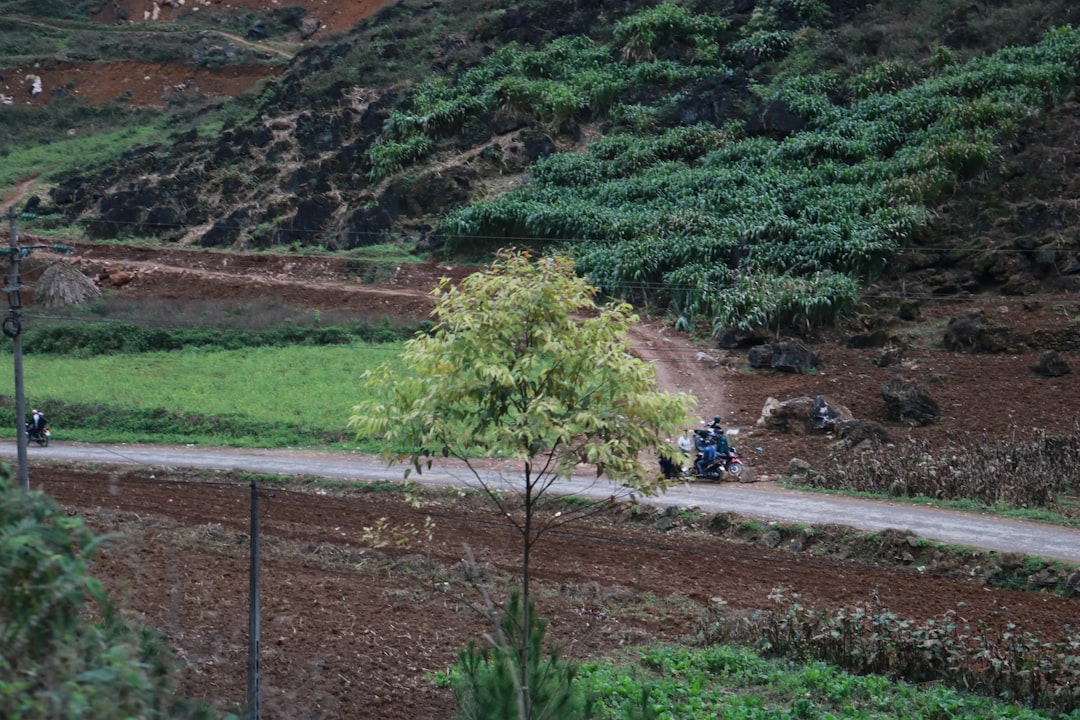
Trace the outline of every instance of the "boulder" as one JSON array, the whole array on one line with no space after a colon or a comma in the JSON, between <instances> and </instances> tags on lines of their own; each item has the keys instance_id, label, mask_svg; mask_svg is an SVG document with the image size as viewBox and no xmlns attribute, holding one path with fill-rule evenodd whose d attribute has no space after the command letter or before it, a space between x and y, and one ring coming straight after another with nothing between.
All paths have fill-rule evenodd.
<instances>
[{"instance_id":1,"label":"boulder","mask_svg":"<svg viewBox=\"0 0 1080 720\"><path fill-rule=\"evenodd\" d=\"M931 398L925 389L901 377L896 377L881 386L881 391L885 406L885 415L887 419L912 425L925 425L936 421L940 415L940 409L937 402Z\"/></svg>"},{"instance_id":2,"label":"boulder","mask_svg":"<svg viewBox=\"0 0 1080 720\"><path fill-rule=\"evenodd\" d=\"M1038 363L1032 369L1035 374L1044 377L1061 377L1071 372L1071 368L1067 362L1054 350L1048 350L1042 354Z\"/></svg>"},{"instance_id":3,"label":"boulder","mask_svg":"<svg viewBox=\"0 0 1080 720\"><path fill-rule=\"evenodd\" d=\"M902 362L904 352L902 347L890 346L885 348L877 358L875 358L874 363L877 367L886 367L898 364Z\"/></svg>"},{"instance_id":4,"label":"boulder","mask_svg":"<svg viewBox=\"0 0 1080 720\"><path fill-rule=\"evenodd\" d=\"M781 402L771 397L767 399L756 425L770 429L798 434L806 434L816 432L828 432L839 423L851 420L853 416L849 409L820 395L814 398L807 396L798 397Z\"/></svg>"},{"instance_id":5,"label":"boulder","mask_svg":"<svg viewBox=\"0 0 1080 720\"><path fill-rule=\"evenodd\" d=\"M316 33L322 26L322 22L316 17L309 16L304 18L300 21L298 29L301 39L307 39Z\"/></svg>"},{"instance_id":6,"label":"boulder","mask_svg":"<svg viewBox=\"0 0 1080 720\"><path fill-rule=\"evenodd\" d=\"M815 399L811 412L810 423L814 430L830 431L840 423L853 420L853 415L848 408L819 394Z\"/></svg>"},{"instance_id":7,"label":"boulder","mask_svg":"<svg viewBox=\"0 0 1080 720\"><path fill-rule=\"evenodd\" d=\"M879 423L871 420L857 419L852 419L838 423L837 432L840 439L840 446L844 449L862 449L871 450L895 444L894 440L886 428Z\"/></svg>"},{"instance_id":8,"label":"boulder","mask_svg":"<svg viewBox=\"0 0 1080 720\"><path fill-rule=\"evenodd\" d=\"M949 351L979 353L997 353L1006 351L1008 344L1008 329L1001 327L990 326L985 315L981 310L966 313L950 319L943 338L944 347Z\"/></svg>"},{"instance_id":9,"label":"boulder","mask_svg":"<svg viewBox=\"0 0 1080 720\"><path fill-rule=\"evenodd\" d=\"M794 341L785 341L752 347L748 353L748 363L755 368L769 368L789 372L805 372L821 366L821 359L819 355L802 343Z\"/></svg>"},{"instance_id":10,"label":"boulder","mask_svg":"<svg viewBox=\"0 0 1080 720\"><path fill-rule=\"evenodd\" d=\"M890 338L887 332L881 329L871 331L858 333L849 336L846 341L846 347L853 349L881 348L888 344Z\"/></svg>"}]
</instances>

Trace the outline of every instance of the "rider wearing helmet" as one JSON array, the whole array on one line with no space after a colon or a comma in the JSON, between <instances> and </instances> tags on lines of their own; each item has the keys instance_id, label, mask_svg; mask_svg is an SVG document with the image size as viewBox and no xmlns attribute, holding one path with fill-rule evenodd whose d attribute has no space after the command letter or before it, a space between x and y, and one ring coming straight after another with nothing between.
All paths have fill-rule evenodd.
<instances>
[{"instance_id":1,"label":"rider wearing helmet","mask_svg":"<svg viewBox=\"0 0 1080 720\"><path fill-rule=\"evenodd\" d=\"M712 433L716 448L717 454L721 456L726 456L730 449L728 440L723 430L721 423L722 419L721 415L718 414L714 416L712 423L708 427Z\"/></svg>"}]
</instances>

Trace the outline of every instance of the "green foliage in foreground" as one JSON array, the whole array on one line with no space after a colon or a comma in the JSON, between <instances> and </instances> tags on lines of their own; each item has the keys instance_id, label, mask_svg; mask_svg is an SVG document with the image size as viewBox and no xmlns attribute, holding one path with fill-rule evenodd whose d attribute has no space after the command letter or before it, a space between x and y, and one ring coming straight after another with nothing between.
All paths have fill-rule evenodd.
<instances>
[{"instance_id":1,"label":"green foliage in foreground","mask_svg":"<svg viewBox=\"0 0 1080 720\"><path fill-rule=\"evenodd\" d=\"M535 612L528 613L529 629L527 641L530 647L527 681L529 692L529 715L523 714L520 703L516 648L525 640L519 624L521 593L513 593L499 622L494 646L478 646L473 642L459 654L459 663L447 678L454 691L457 707L455 720L495 720L499 718L517 719L524 716L549 720L579 720L590 715L582 688L575 684L576 666L562 660L556 651L545 652L544 639L548 623L536 616Z\"/></svg>"},{"instance_id":2,"label":"green foliage in foreground","mask_svg":"<svg viewBox=\"0 0 1080 720\"><path fill-rule=\"evenodd\" d=\"M1013 719L1018 720L1044 720L1055 715L958 690L939 683L909 684L880 675L854 675L823 662L800 663L779 659L766 659L751 650L722 644L700 649L672 646L650 647L638 651L630 662L607 662L567 663L561 676L573 678L583 719L596 720L735 720L923 720L930 717L957 720ZM436 677L436 682L453 686L459 703L458 718L482 717L515 720L518 716L512 704L501 706L501 711L492 712L493 705L485 705L488 715L469 714L478 692L496 696L498 666L478 660L483 654L472 645L448 673ZM1075 711L1055 717L1078 720L1080 713Z\"/></svg>"},{"instance_id":3,"label":"green foliage in foreground","mask_svg":"<svg viewBox=\"0 0 1080 720\"><path fill-rule=\"evenodd\" d=\"M81 359L59 356L28 356L23 364L27 401L47 411L56 440L197 443L263 447L308 445L344 441L346 424L359 392L358 379L365 371L400 353L400 344L353 344L345 345L246 349L237 351L198 351L112 355ZM10 435L15 425L11 398L0 409L0 426ZM0 362L0 387L13 388L12 365ZM361 438L358 445L367 450L374 450Z\"/></svg>"},{"instance_id":4,"label":"green foliage in foreground","mask_svg":"<svg viewBox=\"0 0 1080 720\"><path fill-rule=\"evenodd\" d=\"M213 713L175 696L175 658L153 630L131 626L115 611L100 583L88 574L88 564L100 541L84 527L82 519L69 517L61 507L42 493L23 491L11 485L6 466L0 475L0 717L24 720L114 720L118 718L211 718ZM98 621L87 620L92 610Z\"/></svg>"},{"instance_id":5,"label":"green foliage in foreground","mask_svg":"<svg viewBox=\"0 0 1080 720\"><path fill-rule=\"evenodd\" d=\"M906 620L878 605L818 610L803 607L796 596L789 598L779 591L770 597L777 605L776 609L761 611L744 620L740 630L765 652L778 656L821 660L860 673L879 673L913 682L938 682L990 696L1080 718L1080 644L1067 625L1062 629L1062 639L1041 637L1011 623L1000 630L967 620L954 609L923 622Z\"/></svg>"},{"instance_id":6,"label":"green foliage in foreground","mask_svg":"<svg viewBox=\"0 0 1080 720\"><path fill-rule=\"evenodd\" d=\"M764 659L748 650L719 645L697 650L675 647L652 648L641 651L636 664L629 666L589 663L581 666L579 683L597 704L592 718L607 720L633 718L663 720L807 720L923 720L927 718L949 718L953 720L984 720L988 718L1013 718L1017 720L1035 720L1050 717L1046 713L1010 705L935 684L917 686L896 682L878 675L854 676L821 662L799 665L788 661Z\"/></svg>"}]
</instances>

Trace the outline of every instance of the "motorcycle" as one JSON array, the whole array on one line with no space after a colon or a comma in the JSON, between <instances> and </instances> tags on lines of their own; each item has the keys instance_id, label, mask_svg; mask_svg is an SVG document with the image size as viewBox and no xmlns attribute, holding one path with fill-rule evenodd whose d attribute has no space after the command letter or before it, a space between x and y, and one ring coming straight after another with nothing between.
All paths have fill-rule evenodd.
<instances>
[{"instance_id":1,"label":"motorcycle","mask_svg":"<svg viewBox=\"0 0 1080 720\"><path fill-rule=\"evenodd\" d=\"M744 467L743 463L736 449L728 444L727 450L717 452L713 461L707 467L701 468L701 462L704 455L699 451L692 465L688 470L689 474L695 478L715 482L723 480L726 475L736 479L742 474ZM694 432L700 439L700 444L716 445L716 438L710 431L696 428Z\"/></svg>"},{"instance_id":2,"label":"motorcycle","mask_svg":"<svg viewBox=\"0 0 1080 720\"><path fill-rule=\"evenodd\" d=\"M39 431L31 428L29 423L27 423L26 432L29 441L36 442L40 447L48 447L51 437L51 430L47 427Z\"/></svg>"},{"instance_id":3,"label":"motorcycle","mask_svg":"<svg viewBox=\"0 0 1080 720\"><path fill-rule=\"evenodd\" d=\"M702 456L698 454L693 465L689 470L690 474L697 479L715 482L723 480L726 475L736 479L742 474L744 467L736 449L732 447L727 453L717 454L716 459L707 467L701 470L697 469Z\"/></svg>"}]
</instances>

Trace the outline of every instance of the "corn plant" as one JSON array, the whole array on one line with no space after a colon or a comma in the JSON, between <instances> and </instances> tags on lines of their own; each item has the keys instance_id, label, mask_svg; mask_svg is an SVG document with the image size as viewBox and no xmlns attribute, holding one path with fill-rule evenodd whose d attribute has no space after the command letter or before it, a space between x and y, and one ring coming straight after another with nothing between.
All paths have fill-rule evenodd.
<instances>
[{"instance_id":1,"label":"corn plant","mask_svg":"<svg viewBox=\"0 0 1080 720\"><path fill-rule=\"evenodd\" d=\"M890 450L856 456L830 465L808 481L815 487L868 492L901 496L976 501L988 506L1002 505L1019 508L1045 508L1075 515L1076 507L1058 503L1059 496L1077 493L1075 469L1080 461L1080 425L1069 435L1049 435L1042 430L1027 437L1015 430L1000 437L950 436L943 447L934 451L926 441L911 439Z\"/></svg>"}]
</instances>

